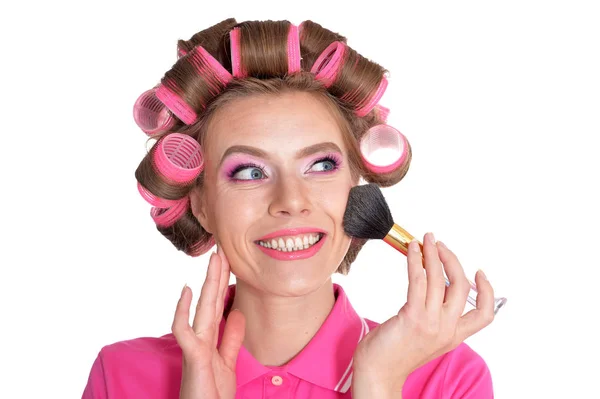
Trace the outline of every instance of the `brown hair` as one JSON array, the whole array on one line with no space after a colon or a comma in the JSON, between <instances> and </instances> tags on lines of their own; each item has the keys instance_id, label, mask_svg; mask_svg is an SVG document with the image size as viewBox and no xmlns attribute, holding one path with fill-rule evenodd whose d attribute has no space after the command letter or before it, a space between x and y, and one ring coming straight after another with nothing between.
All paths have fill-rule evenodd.
<instances>
[{"instance_id":1,"label":"brown hair","mask_svg":"<svg viewBox=\"0 0 600 399\"><path fill-rule=\"evenodd\" d=\"M369 128L385 122L385 118L377 106L363 117L358 117L355 111L371 99L378 88L387 70L362 56L346 45L346 51L340 72L331 86L326 87L309 72L319 55L334 41L346 42L346 38L330 31L311 21L303 21L299 28L301 58L301 71L289 74L287 56L287 37L291 24L287 21L249 21L238 23L232 17L196 34L188 41L178 40L178 54L183 54L161 81L188 104L198 114L198 118L191 126L179 121L170 130L150 137L157 139L174 132L186 134L194 138L204 147L207 130L216 112L224 104L240 98L259 95L270 95L275 96L292 91L308 92L326 106L338 123L346 145L353 180L357 183L361 176L365 181L384 187L394 185L404 177L408 170L411 159L410 143L405 162L393 171L386 174L376 174L365 168L360 155L358 144ZM196 46L201 46L231 73L230 37L229 32L234 28L240 28L240 60L248 77L235 78L225 85L218 94L214 95L214 81L207 83L208 78L197 73L188 56ZM189 207L185 214L170 227L156 227L178 249L193 257L206 251L212 242L212 235L204 230ZM169 199L184 198L193 189L201 189L203 185L203 172L192 184L176 185L164 179L152 168L152 149L146 155L134 174L139 183L156 196ZM353 238L350 248L336 272L346 275L366 240Z\"/></svg>"}]
</instances>

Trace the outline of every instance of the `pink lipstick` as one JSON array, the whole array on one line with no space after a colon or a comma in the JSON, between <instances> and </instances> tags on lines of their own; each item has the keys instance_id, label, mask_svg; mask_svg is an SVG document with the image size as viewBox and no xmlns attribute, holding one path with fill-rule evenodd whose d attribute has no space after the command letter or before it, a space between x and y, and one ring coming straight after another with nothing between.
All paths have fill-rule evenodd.
<instances>
[{"instance_id":1,"label":"pink lipstick","mask_svg":"<svg viewBox=\"0 0 600 399\"><path fill-rule=\"evenodd\" d=\"M297 250L289 252L285 252L278 250L264 247L257 243L257 245L261 251L270 256L278 260L288 261L295 260L299 260L309 258L315 255L321 248L324 244L325 238L326 240L326 235L323 235L317 243L306 249L302 250ZM278 233L277 235L264 236L270 238L282 235ZM316 230L310 230L313 232ZM294 234L300 234L299 232ZM263 239L266 240L267 238Z\"/></svg>"},{"instance_id":2,"label":"pink lipstick","mask_svg":"<svg viewBox=\"0 0 600 399\"><path fill-rule=\"evenodd\" d=\"M323 230L318 228L312 227L302 227L298 228L292 228L279 230L262 237L257 240L266 241L273 238L283 236L291 236L303 234L318 233L325 235L327 233Z\"/></svg>"}]
</instances>

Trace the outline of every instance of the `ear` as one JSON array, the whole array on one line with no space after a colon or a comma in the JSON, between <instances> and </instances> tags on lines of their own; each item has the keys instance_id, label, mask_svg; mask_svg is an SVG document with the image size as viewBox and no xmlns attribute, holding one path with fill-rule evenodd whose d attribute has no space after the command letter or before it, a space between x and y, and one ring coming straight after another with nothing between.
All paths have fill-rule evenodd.
<instances>
[{"instance_id":1,"label":"ear","mask_svg":"<svg viewBox=\"0 0 600 399\"><path fill-rule=\"evenodd\" d=\"M213 234L212 226L207 215L207 209L205 195L204 191L198 187L194 187L189 193L190 202L191 210L193 214L202 226L208 233Z\"/></svg>"}]
</instances>

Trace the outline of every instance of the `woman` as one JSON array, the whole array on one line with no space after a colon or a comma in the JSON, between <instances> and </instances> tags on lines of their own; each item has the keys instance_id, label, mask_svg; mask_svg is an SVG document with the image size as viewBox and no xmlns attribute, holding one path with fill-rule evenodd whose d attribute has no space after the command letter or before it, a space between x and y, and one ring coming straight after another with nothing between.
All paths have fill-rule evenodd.
<instances>
[{"instance_id":1,"label":"woman","mask_svg":"<svg viewBox=\"0 0 600 399\"><path fill-rule=\"evenodd\" d=\"M192 291L185 286L176 308L171 334L158 338L140 338L104 346L95 361L83 397L240 398L493 398L491 377L484 360L462 341L493 320L493 289L481 272L475 277L479 292L477 309L461 317L470 288L457 257L430 233L423 240L424 264L417 241L411 243L408 259L409 288L407 305L382 325L356 315L342 287L332 282L332 273L346 274L364 242L347 236L341 225L350 189L359 183L360 176L383 187L393 185L405 177L410 161L410 145L403 163L384 173L373 171L362 160L357 142L370 128L385 123L387 110L377 103L386 87L385 70L345 45L347 39L307 20L297 27L286 21L255 21L239 23L231 18L178 43L178 61L157 86L139 98L136 111L153 108L156 114L135 115L139 126L157 142L135 172L141 194L153 205L152 214L158 229L179 249L194 257L215 246L191 327L189 321ZM446 291L442 265L452 284ZM236 284L228 286L230 271L236 276Z\"/></svg>"}]
</instances>

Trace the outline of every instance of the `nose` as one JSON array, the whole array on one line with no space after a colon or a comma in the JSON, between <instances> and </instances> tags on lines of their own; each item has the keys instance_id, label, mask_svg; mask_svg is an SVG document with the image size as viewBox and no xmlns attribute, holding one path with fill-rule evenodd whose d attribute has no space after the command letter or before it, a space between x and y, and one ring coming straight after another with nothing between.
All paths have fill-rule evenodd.
<instances>
[{"instance_id":1,"label":"nose","mask_svg":"<svg viewBox=\"0 0 600 399\"><path fill-rule=\"evenodd\" d=\"M294 177L290 177L281 180L274 184L272 199L269 208L269 212L272 216L279 217L305 217L311 214L312 208L310 190L302 180Z\"/></svg>"}]
</instances>

